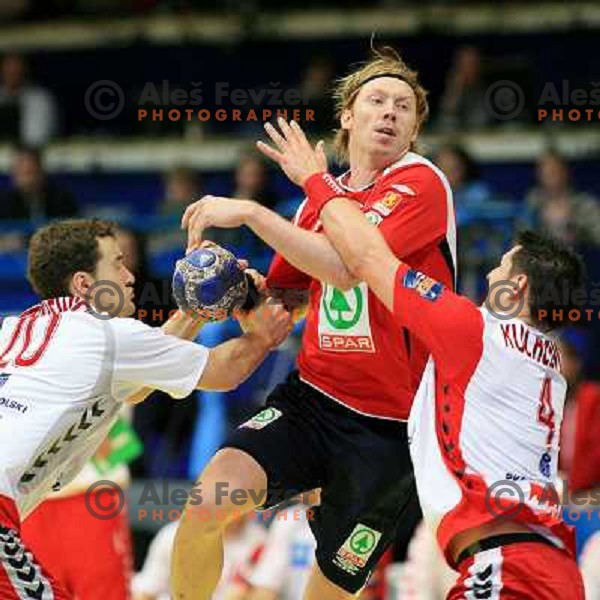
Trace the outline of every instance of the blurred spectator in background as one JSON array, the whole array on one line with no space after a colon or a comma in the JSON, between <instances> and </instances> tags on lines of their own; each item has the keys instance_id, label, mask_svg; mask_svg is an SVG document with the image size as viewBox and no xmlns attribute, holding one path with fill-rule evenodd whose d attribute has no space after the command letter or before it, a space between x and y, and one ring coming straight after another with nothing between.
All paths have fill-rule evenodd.
<instances>
[{"instance_id":1,"label":"blurred spectator in background","mask_svg":"<svg viewBox=\"0 0 600 600\"><path fill-rule=\"evenodd\" d=\"M48 90L27 81L27 66L24 58L17 54L7 54L2 60L0 71L0 135L6 139L16 142L33 146L45 145L58 130L57 111L55 100Z\"/></svg>"},{"instance_id":2,"label":"blurred spectator in background","mask_svg":"<svg viewBox=\"0 0 600 600\"><path fill-rule=\"evenodd\" d=\"M150 245L148 249L151 254L175 252L181 254L185 248L186 240L186 234L180 229L180 221L186 208L194 199L202 196L200 177L191 169L181 166L175 166L163 176L164 196L157 209L158 215L165 218L164 226L152 234L148 241Z\"/></svg>"},{"instance_id":3,"label":"blurred spectator in background","mask_svg":"<svg viewBox=\"0 0 600 600\"><path fill-rule=\"evenodd\" d=\"M562 364L562 372L568 383L568 392L564 411L561 438L560 469L567 478L570 491L590 490L600 486L600 446L597 442L600 438L600 384L586 379L584 373L584 358L588 344L584 333L572 328L563 332L560 341Z\"/></svg>"},{"instance_id":4,"label":"blurred spectator in background","mask_svg":"<svg viewBox=\"0 0 600 600\"><path fill-rule=\"evenodd\" d=\"M185 209L193 200L194 196L201 196L201 184L200 177L192 170L186 167L178 166L167 172L164 178L165 194L164 199L159 208L160 214L164 216L172 216L181 218Z\"/></svg>"},{"instance_id":5,"label":"blurred spectator in background","mask_svg":"<svg viewBox=\"0 0 600 600\"><path fill-rule=\"evenodd\" d=\"M252 151L242 155L234 173L234 188L230 196L235 198L255 200L264 206L273 209L277 204L279 199L272 189L271 173L266 163L259 154ZM207 238L234 251L241 258L246 258L252 262L250 266L262 270L266 270L271 252L253 232L246 228L240 229L225 229L211 228L206 235Z\"/></svg>"},{"instance_id":6,"label":"blurred spectator in background","mask_svg":"<svg viewBox=\"0 0 600 600\"><path fill-rule=\"evenodd\" d=\"M598 511L598 502L600 487L600 447L597 442L600 437L600 384L585 379L584 366L586 356L591 350L589 339L582 330L571 328L563 331L559 336L562 365L562 372L567 381L568 389L564 410L560 440L559 471L563 480L563 515L566 521L575 528L578 556L582 563L582 573L589 597L598 598L600 587L596 587L594 595L588 589L590 585L598 586L598 563L590 564L590 556L598 560L598 532L600 532L600 515Z\"/></svg>"},{"instance_id":7,"label":"blurred spectator in background","mask_svg":"<svg viewBox=\"0 0 600 600\"><path fill-rule=\"evenodd\" d=\"M71 193L54 185L49 181L43 166L40 151L34 148L20 147L15 153L11 167L11 176L13 187L0 195L0 219L25 220L41 220L49 218L75 216L78 211L77 203Z\"/></svg>"},{"instance_id":8,"label":"blurred spectator in background","mask_svg":"<svg viewBox=\"0 0 600 600\"><path fill-rule=\"evenodd\" d=\"M245 199L249 199L254 200L269 208L273 208L278 200L271 187L271 182L270 173L266 163L258 154L252 152L243 155L240 160L236 168L234 178L234 190L230 197Z\"/></svg>"},{"instance_id":9,"label":"blurred spectator in background","mask_svg":"<svg viewBox=\"0 0 600 600\"><path fill-rule=\"evenodd\" d=\"M479 166L468 152L459 145L448 145L442 147L434 157L434 162L444 173L447 177L452 189L457 213L457 219L460 223L460 213L482 210L488 202L492 201L492 193L487 183L482 180Z\"/></svg>"},{"instance_id":10,"label":"blurred spectator in background","mask_svg":"<svg viewBox=\"0 0 600 600\"><path fill-rule=\"evenodd\" d=\"M482 59L480 51L476 48L471 46L462 46L456 51L453 63L447 76L446 83L439 109L438 123L440 128L450 131L479 128L489 125L492 120L490 113L486 110L485 99L486 86L484 83L482 73Z\"/></svg>"},{"instance_id":11,"label":"blurred spectator in background","mask_svg":"<svg viewBox=\"0 0 600 600\"><path fill-rule=\"evenodd\" d=\"M328 56L320 55L312 58L303 74L299 87L302 99L302 107L314 111L314 121L308 121L302 124L305 131L310 135L315 135L330 131L337 126L334 117L334 109L331 89L335 71L334 63Z\"/></svg>"},{"instance_id":12,"label":"blurred spectator in background","mask_svg":"<svg viewBox=\"0 0 600 600\"><path fill-rule=\"evenodd\" d=\"M315 559L316 542L310 527L310 522L314 517L314 512L305 504L293 504L286 508L286 519L274 517L270 525L263 551L248 579L252 589L244 600L302 600L305 596L305 591ZM303 494L304 501L316 506L320 503L319 490Z\"/></svg>"},{"instance_id":13,"label":"blurred spectator in background","mask_svg":"<svg viewBox=\"0 0 600 600\"><path fill-rule=\"evenodd\" d=\"M470 154L462 147L455 145L448 145L441 148L434 157L434 161L447 177L453 192L457 224L460 229L460 243L458 247L458 259L460 266L460 290L476 302L480 300L484 290L485 275L494 265L492 257L501 255L505 249L506 240L512 237L514 205L500 200L495 196L487 183L482 179L479 166Z\"/></svg>"},{"instance_id":14,"label":"blurred spectator in background","mask_svg":"<svg viewBox=\"0 0 600 600\"><path fill-rule=\"evenodd\" d=\"M257 517L255 513L251 512L240 519L231 523L227 528L224 540L223 567L220 583L212 596L212 600L245 600L248 588L247 579L262 550L267 534L267 529ZM150 546L142 570L133 578L133 600L168 600L171 596L169 590L170 564L175 535L177 530L178 522L172 522L161 529L155 537Z\"/></svg>"},{"instance_id":15,"label":"blurred spectator in background","mask_svg":"<svg viewBox=\"0 0 600 600\"><path fill-rule=\"evenodd\" d=\"M388 567L387 573L389 597L405 600L444 600L457 577L457 573L448 566L438 545L436 538L430 529L422 521L417 528L408 548L406 559L403 563L394 563Z\"/></svg>"},{"instance_id":16,"label":"blurred spectator in background","mask_svg":"<svg viewBox=\"0 0 600 600\"><path fill-rule=\"evenodd\" d=\"M572 244L595 246L600 246L600 206L597 200L589 194L575 190L572 185L569 167L565 159L556 152L548 151L540 157L536 166L536 184L528 193L526 199L528 208L531 212L535 225Z\"/></svg>"},{"instance_id":17,"label":"blurred spectator in background","mask_svg":"<svg viewBox=\"0 0 600 600\"><path fill-rule=\"evenodd\" d=\"M35 221L51 218L76 216L78 211L77 205L73 196L67 191L57 187L49 182L43 167L40 152L35 148L19 147L15 153L11 167L12 188L0 192L0 221ZM0 253L16 252L24 249L26 244L26 236L21 227L16 227L14 232L7 228L0 236Z\"/></svg>"}]
</instances>

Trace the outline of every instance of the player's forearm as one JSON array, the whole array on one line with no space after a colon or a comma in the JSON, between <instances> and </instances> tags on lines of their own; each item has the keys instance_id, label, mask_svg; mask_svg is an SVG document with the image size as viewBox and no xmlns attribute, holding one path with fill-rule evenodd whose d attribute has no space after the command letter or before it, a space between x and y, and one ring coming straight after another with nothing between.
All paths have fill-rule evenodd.
<instances>
[{"instance_id":1,"label":"player's forearm","mask_svg":"<svg viewBox=\"0 0 600 600\"><path fill-rule=\"evenodd\" d=\"M303 229L294 225L273 212L253 202L247 213L246 223L260 238L282 256L293 266L314 278L331 284L341 289L348 289L356 285L357 281L348 270L335 249L324 235Z\"/></svg>"},{"instance_id":2,"label":"player's forearm","mask_svg":"<svg viewBox=\"0 0 600 600\"><path fill-rule=\"evenodd\" d=\"M265 358L271 349L270 345L256 334L249 332L239 337L223 343L210 350L209 357L205 368L197 384L197 389L219 391L228 391L236 388L251 375Z\"/></svg>"},{"instance_id":3,"label":"player's forearm","mask_svg":"<svg viewBox=\"0 0 600 600\"><path fill-rule=\"evenodd\" d=\"M194 340L205 322L190 313L179 310L163 324L161 328L164 333L186 340ZM145 400L154 391L154 388L146 387L140 389L126 399L127 403L132 404L137 404Z\"/></svg>"},{"instance_id":4,"label":"player's forearm","mask_svg":"<svg viewBox=\"0 0 600 600\"><path fill-rule=\"evenodd\" d=\"M393 281L395 272L398 267L399 261L392 253L380 232L366 220L362 212L349 200L342 198L335 198L326 204L321 213L321 219L327 236L352 274L361 281L365 281L377 296L391 309L393 308Z\"/></svg>"}]
</instances>

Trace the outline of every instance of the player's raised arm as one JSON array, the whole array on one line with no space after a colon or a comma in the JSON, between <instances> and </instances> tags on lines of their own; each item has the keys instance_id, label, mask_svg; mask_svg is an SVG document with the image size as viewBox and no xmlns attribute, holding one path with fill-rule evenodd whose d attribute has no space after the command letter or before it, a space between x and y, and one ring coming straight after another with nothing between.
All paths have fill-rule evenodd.
<instances>
[{"instance_id":1,"label":"player's raised arm","mask_svg":"<svg viewBox=\"0 0 600 600\"><path fill-rule=\"evenodd\" d=\"M323 234L305 230L294 225L274 212L251 200L238 200L224 197L207 196L189 206L183 217L182 226L188 229L188 249L196 248L201 242L204 230L209 227L233 228L245 225L296 268L319 280L325 281L342 289L348 289L354 285L355 281L347 270L334 248Z\"/></svg>"},{"instance_id":2,"label":"player's raised arm","mask_svg":"<svg viewBox=\"0 0 600 600\"><path fill-rule=\"evenodd\" d=\"M390 250L378 229L369 223L353 203L343 198L333 198L324 205L320 214L325 231L351 272L361 280L366 282L372 290L394 315L398 322L418 336L431 352L438 366L453 371L460 366L460 353L456 352L456 340L459 335L463 347L481 343L482 326L482 315L478 308L468 299L456 294L439 283L398 260Z\"/></svg>"}]
</instances>

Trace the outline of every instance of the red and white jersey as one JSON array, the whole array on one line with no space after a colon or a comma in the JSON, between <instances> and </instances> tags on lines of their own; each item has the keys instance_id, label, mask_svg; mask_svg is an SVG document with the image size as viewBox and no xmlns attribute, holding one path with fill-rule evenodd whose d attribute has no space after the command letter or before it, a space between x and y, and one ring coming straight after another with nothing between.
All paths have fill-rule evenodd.
<instances>
[{"instance_id":1,"label":"red and white jersey","mask_svg":"<svg viewBox=\"0 0 600 600\"><path fill-rule=\"evenodd\" d=\"M297 361L301 379L339 402L360 413L383 418L406 420L429 352L406 328L397 326L389 312L363 282L351 290L344 292L324 282L313 280L287 263L281 256L275 255L267 280L270 288L309 289L310 296L302 347ZM367 219L379 228L395 255L454 289L456 257L456 231L452 193L444 174L429 161L417 154L409 152L401 159L383 171L373 184L362 190L352 191L344 185L345 175L337 179L352 198L360 203ZM307 202L300 207L295 223L306 229L321 231L321 224Z\"/></svg>"},{"instance_id":2,"label":"red and white jersey","mask_svg":"<svg viewBox=\"0 0 600 600\"><path fill-rule=\"evenodd\" d=\"M394 315L398 323L409 328L430 349L432 357L428 363L412 407L408 426L410 447L420 501L425 519L435 532L448 561L448 545L457 534L500 518L519 521L548 537L559 546L570 550L574 547L571 529L561 520L558 498L553 486L557 473L559 435L567 385L560 371L560 355L555 341L522 321L506 315L498 316L445 288L440 283L402 264L395 277Z\"/></svg>"},{"instance_id":3,"label":"red and white jersey","mask_svg":"<svg viewBox=\"0 0 600 600\"><path fill-rule=\"evenodd\" d=\"M125 400L134 391L146 386L162 390L177 398L185 397L194 389L207 361L208 349L167 335L136 320L121 318L104 320L93 315L81 299L60 298L45 301L16 317L5 318L0 331L0 523L15 527L53 490L59 489L73 479L105 438Z\"/></svg>"}]
</instances>

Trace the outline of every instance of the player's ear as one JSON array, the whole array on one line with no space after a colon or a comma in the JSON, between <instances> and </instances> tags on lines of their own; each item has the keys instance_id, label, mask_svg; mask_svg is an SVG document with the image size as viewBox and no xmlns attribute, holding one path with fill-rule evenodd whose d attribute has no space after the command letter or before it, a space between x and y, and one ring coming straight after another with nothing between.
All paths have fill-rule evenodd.
<instances>
[{"instance_id":1,"label":"player's ear","mask_svg":"<svg viewBox=\"0 0 600 600\"><path fill-rule=\"evenodd\" d=\"M515 291L515 296L523 296L526 292L528 288L528 276L524 273L516 276L516 281L517 288Z\"/></svg>"},{"instance_id":2,"label":"player's ear","mask_svg":"<svg viewBox=\"0 0 600 600\"><path fill-rule=\"evenodd\" d=\"M340 119L341 128L344 130L348 130L351 129L353 118L352 109L348 108L342 111Z\"/></svg>"},{"instance_id":3,"label":"player's ear","mask_svg":"<svg viewBox=\"0 0 600 600\"><path fill-rule=\"evenodd\" d=\"M70 293L74 296L85 298L88 294L90 288L94 282L94 278L88 273L83 271L79 271L73 274L69 287Z\"/></svg>"}]
</instances>

